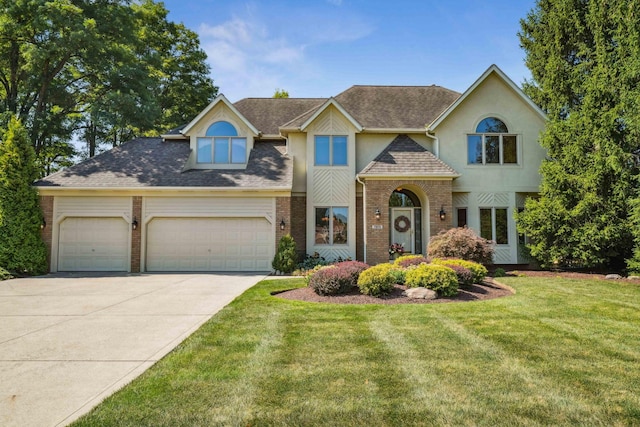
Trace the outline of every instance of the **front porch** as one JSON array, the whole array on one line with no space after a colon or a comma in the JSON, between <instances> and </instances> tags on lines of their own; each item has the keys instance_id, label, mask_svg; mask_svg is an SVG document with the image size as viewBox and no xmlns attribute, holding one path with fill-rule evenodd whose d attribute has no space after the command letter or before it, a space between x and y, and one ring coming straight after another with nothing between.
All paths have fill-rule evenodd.
<instances>
[{"instance_id":1,"label":"front porch","mask_svg":"<svg viewBox=\"0 0 640 427\"><path fill-rule=\"evenodd\" d=\"M452 215L452 179L416 179L412 180L394 179L369 179L365 182L363 197L364 261L372 265L389 261L389 246L394 243L402 243L406 252L425 254L430 237L453 226Z\"/></svg>"}]
</instances>

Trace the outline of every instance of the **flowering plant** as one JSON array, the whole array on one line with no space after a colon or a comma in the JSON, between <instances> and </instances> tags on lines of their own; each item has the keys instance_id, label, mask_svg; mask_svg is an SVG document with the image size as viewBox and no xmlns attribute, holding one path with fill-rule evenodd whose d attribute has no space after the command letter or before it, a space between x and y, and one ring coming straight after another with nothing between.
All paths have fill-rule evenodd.
<instances>
[{"instance_id":1,"label":"flowering plant","mask_svg":"<svg viewBox=\"0 0 640 427\"><path fill-rule=\"evenodd\" d=\"M402 255L405 251L403 245L404 244L397 243L393 243L389 248L389 254L392 255L397 254Z\"/></svg>"}]
</instances>

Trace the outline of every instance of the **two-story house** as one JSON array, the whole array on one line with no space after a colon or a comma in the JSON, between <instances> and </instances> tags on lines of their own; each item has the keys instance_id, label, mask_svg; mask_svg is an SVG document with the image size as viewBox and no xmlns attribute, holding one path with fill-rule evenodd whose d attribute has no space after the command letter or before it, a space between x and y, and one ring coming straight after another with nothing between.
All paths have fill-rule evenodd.
<instances>
[{"instance_id":1,"label":"two-story house","mask_svg":"<svg viewBox=\"0 0 640 427\"><path fill-rule=\"evenodd\" d=\"M37 182L46 224L42 233L50 249L50 271L268 271L280 236L290 233L303 253L318 253L328 259L351 258L374 264L387 261L389 244L402 243L408 252L425 253L430 237L453 226L467 226L496 243L495 262L505 265L526 262L522 255L524 240L516 231L514 212L524 207L524 198L537 192L540 181L538 170L545 154L537 140L545 124L545 114L494 64L463 95L439 86L354 86L329 99L301 99L247 98L231 104L222 94L185 127L158 138L139 138Z\"/></svg>"}]
</instances>

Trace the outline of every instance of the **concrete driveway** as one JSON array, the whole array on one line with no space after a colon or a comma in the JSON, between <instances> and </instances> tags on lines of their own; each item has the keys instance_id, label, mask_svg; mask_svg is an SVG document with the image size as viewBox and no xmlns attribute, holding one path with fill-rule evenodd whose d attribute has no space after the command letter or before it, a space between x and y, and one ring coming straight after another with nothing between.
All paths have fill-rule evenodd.
<instances>
[{"instance_id":1,"label":"concrete driveway","mask_svg":"<svg viewBox=\"0 0 640 427\"><path fill-rule=\"evenodd\" d=\"M243 292L264 278L264 274L226 274L82 275L59 274L0 282L0 426L55 426L68 424L90 410L108 396L138 376L175 347L213 315Z\"/></svg>"}]
</instances>

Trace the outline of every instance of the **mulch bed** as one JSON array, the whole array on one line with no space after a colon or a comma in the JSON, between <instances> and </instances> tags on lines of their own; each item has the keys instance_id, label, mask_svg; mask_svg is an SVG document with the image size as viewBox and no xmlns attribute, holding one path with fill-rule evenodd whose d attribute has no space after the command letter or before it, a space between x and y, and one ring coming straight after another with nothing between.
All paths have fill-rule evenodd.
<instances>
[{"instance_id":1,"label":"mulch bed","mask_svg":"<svg viewBox=\"0 0 640 427\"><path fill-rule=\"evenodd\" d=\"M322 296L318 295L309 287L300 288L277 293L274 296L285 299L312 302L316 302L340 304L427 304L453 302L465 302L492 299L512 295L513 291L491 281L487 281L480 285L474 285L467 287L461 287L457 296L455 297L438 298L434 300L415 299L411 299L403 295L403 292L407 287L396 284L394 289L389 295L378 298L361 294L357 289L348 294L332 296Z\"/></svg>"}]
</instances>

